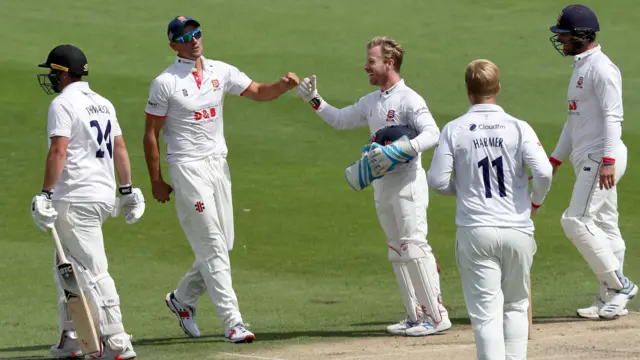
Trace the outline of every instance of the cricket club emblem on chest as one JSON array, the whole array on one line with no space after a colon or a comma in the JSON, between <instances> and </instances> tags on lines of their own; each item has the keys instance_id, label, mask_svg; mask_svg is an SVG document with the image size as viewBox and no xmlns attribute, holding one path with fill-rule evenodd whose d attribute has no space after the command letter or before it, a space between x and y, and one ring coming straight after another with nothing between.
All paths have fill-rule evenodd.
<instances>
[{"instance_id":1,"label":"cricket club emblem on chest","mask_svg":"<svg viewBox=\"0 0 640 360\"><path fill-rule=\"evenodd\" d=\"M387 113L386 117L387 121L393 121L395 117L396 113L395 110L389 110Z\"/></svg>"},{"instance_id":2,"label":"cricket club emblem on chest","mask_svg":"<svg viewBox=\"0 0 640 360\"><path fill-rule=\"evenodd\" d=\"M583 82L584 80L582 76L577 80L577 83L576 88L582 89L583 87Z\"/></svg>"},{"instance_id":3,"label":"cricket club emblem on chest","mask_svg":"<svg viewBox=\"0 0 640 360\"><path fill-rule=\"evenodd\" d=\"M217 79L213 79L215 80L212 80L212 85L214 89L218 89L219 87L219 81Z\"/></svg>"}]
</instances>

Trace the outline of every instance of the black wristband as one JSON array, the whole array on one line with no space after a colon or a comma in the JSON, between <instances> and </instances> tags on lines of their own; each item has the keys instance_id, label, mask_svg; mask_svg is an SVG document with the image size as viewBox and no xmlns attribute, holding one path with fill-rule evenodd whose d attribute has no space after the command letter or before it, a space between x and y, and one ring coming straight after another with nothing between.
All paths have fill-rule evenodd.
<instances>
[{"instance_id":1,"label":"black wristband","mask_svg":"<svg viewBox=\"0 0 640 360\"><path fill-rule=\"evenodd\" d=\"M53 189L49 190L42 189L41 192L41 194L48 198L47 199L51 200L53 193Z\"/></svg>"},{"instance_id":2,"label":"black wristband","mask_svg":"<svg viewBox=\"0 0 640 360\"><path fill-rule=\"evenodd\" d=\"M121 186L119 189L119 193L122 195L128 195L132 194L132 185L129 185L125 186Z\"/></svg>"},{"instance_id":3,"label":"black wristband","mask_svg":"<svg viewBox=\"0 0 640 360\"><path fill-rule=\"evenodd\" d=\"M319 110L318 109L320 106L322 101L320 97L314 97L314 98L309 101L309 102L315 110Z\"/></svg>"}]
</instances>

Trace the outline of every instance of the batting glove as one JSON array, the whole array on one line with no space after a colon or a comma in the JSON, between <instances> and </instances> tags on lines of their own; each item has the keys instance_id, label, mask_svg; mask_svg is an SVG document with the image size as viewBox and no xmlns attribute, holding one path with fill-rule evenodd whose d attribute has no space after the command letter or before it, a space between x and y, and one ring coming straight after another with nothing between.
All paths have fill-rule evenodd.
<instances>
[{"instance_id":1,"label":"batting glove","mask_svg":"<svg viewBox=\"0 0 640 360\"><path fill-rule=\"evenodd\" d=\"M384 146L374 143L371 145L371 149L369 153L369 163L374 176L380 176L395 169L400 164L409 162L419 154L412 146L408 137L403 135L401 138L388 145Z\"/></svg>"},{"instance_id":2,"label":"batting glove","mask_svg":"<svg viewBox=\"0 0 640 360\"><path fill-rule=\"evenodd\" d=\"M42 231L46 232L51 229L52 229L57 218L58 212L52 207L51 198L54 191L48 191L42 190L41 194L36 195L32 200L31 204L32 216L35 223Z\"/></svg>"},{"instance_id":3,"label":"batting glove","mask_svg":"<svg viewBox=\"0 0 640 360\"><path fill-rule=\"evenodd\" d=\"M356 191L360 191L367 187L372 181L381 178L382 176L374 177L369 163L368 154L370 149L370 145L366 145L363 149L362 158L348 166L345 170L345 177L350 186Z\"/></svg>"},{"instance_id":4,"label":"batting glove","mask_svg":"<svg viewBox=\"0 0 640 360\"><path fill-rule=\"evenodd\" d=\"M136 188L132 188L132 185L123 185L125 186L120 186L119 191L121 195L116 199L116 203L111 215L117 218L122 210L127 224L132 224L138 221L142 216L145 210L145 203L143 195L140 189Z\"/></svg>"},{"instance_id":5,"label":"batting glove","mask_svg":"<svg viewBox=\"0 0 640 360\"><path fill-rule=\"evenodd\" d=\"M305 101L310 103L315 110L318 110L323 101L323 100L318 93L317 88L316 80L316 76L312 74L311 78L304 78L302 82L298 86L297 94Z\"/></svg>"}]
</instances>

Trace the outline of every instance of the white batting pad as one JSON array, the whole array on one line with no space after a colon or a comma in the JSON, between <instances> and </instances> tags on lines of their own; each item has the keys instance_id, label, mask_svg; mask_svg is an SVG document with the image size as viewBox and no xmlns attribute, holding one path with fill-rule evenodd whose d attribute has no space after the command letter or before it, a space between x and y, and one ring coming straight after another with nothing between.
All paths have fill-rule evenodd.
<instances>
[{"instance_id":1,"label":"white batting pad","mask_svg":"<svg viewBox=\"0 0 640 360\"><path fill-rule=\"evenodd\" d=\"M404 302L407 314L412 322L418 322L422 315L422 311L414 293L412 284L408 270L405 263L397 262L392 263L401 294Z\"/></svg>"},{"instance_id":2,"label":"white batting pad","mask_svg":"<svg viewBox=\"0 0 640 360\"><path fill-rule=\"evenodd\" d=\"M436 325L442 321L442 316L439 306L441 302L438 287L438 276L437 265L432 254L427 252L418 245L410 243L406 243L402 245L401 251L403 258L409 259L406 264L411 281L414 286L415 295L418 301L423 307L423 312L431 317Z\"/></svg>"}]
</instances>

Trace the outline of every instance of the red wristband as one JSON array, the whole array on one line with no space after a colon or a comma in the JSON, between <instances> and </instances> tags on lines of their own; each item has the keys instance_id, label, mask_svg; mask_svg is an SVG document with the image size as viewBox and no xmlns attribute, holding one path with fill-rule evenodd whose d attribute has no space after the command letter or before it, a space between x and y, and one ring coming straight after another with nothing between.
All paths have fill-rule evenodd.
<instances>
[{"instance_id":1,"label":"red wristband","mask_svg":"<svg viewBox=\"0 0 640 360\"><path fill-rule=\"evenodd\" d=\"M604 157L602 159L604 165L613 165L615 164L615 160L614 158Z\"/></svg>"},{"instance_id":2,"label":"red wristband","mask_svg":"<svg viewBox=\"0 0 640 360\"><path fill-rule=\"evenodd\" d=\"M553 157L550 157L549 160L552 164L554 164L558 166L562 164L562 161L559 160Z\"/></svg>"},{"instance_id":3,"label":"red wristband","mask_svg":"<svg viewBox=\"0 0 640 360\"><path fill-rule=\"evenodd\" d=\"M531 204L533 208L537 209L541 207L541 203L540 205L535 204L532 202Z\"/></svg>"}]
</instances>

